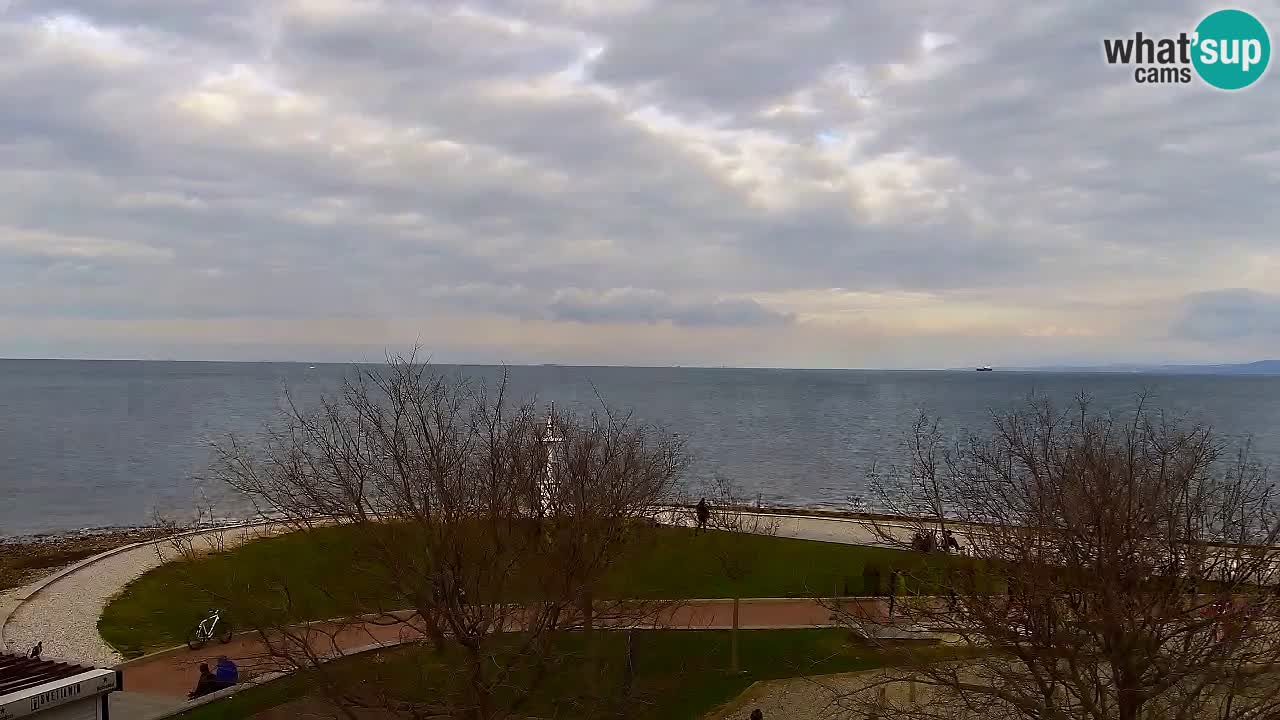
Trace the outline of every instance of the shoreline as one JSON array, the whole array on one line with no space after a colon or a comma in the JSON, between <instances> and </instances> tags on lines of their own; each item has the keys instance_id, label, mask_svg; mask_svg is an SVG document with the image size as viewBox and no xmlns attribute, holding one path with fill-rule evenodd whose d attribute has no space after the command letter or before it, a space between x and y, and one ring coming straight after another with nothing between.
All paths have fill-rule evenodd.
<instances>
[{"instance_id":1,"label":"shoreline","mask_svg":"<svg viewBox=\"0 0 1280 720\"><path fill-rule=\"evenodd\" d=\"M211 529L238 524L260 518L255 514L250 514L244 517L219 517L213 520L207 519L194 522L163 525L159 524L137 524L90 526L73 529L53 529L9 535L0 530L0 548L16 544L38 544L59 542L68 539L97 537L107 535L126 535L130 533L161 531Z\"/></svg>"},{"instance_id":2,"label":"shoreline","mask_svg":"<svg viewBox=\"0 0 1280 720\"><path fill-rule=\"evenodd\" d=\"M109 537L127 537L138 534L151 533L167 534L177 530L210 530L258 520L272 520L277 518L257 513L251 513L241 517L224 517L175 526L163 526L156 524L90 526L76 529L56 529L12 535L5 534L0 530L0 553L10 546L39 546L80 541L89 542L96 538ZM817 517L842 518L866 520L892 520L901 518L867 509L839 509L830 505L747 504L738 509L771 513L791 513ZM671 509L694 509L694 502L673 502L660 507Z\"/></svg>"},{"instance_id":3,"label":"shoreline","mask_svg":"<svg viewBox=\"0 0 1280 720\"><path fill-rule=\"evenodd\" d=\"M124 535L159 530L160 526L152 525L109 525L105 526L86 527L72 530L52 530L16 535L0 535L0 548L12 545L35 545L56 543L71 539L86 539L108 535Z\"/></svg>"},{"instance_id":4,"label":"shoreline","mask_svg":"<svg viewBox=\"0 0 1280 720\"><path fill-rule=\"evenodd\" d=\"M12 535L8 535L0 531L0 552L9 546L26 545L45 545L82 540L86 541L105 536L128 536L132 534L172 532L176 529L185 530L215 529L258 520L272 520L276 518L258 513L251 513L241 517L222 517L176 526L165 526L154 524L90 526L76 529L56 529ZM865 520L901 521L908 518L877 511L873 508L849 506L842 508L828 504L758 504L748 503L733 509L778 514L793 514L816 517ZM695 504L690 501L670 503L659 507L675 510L679 509L692 510Z\"/></svg>"},{"instance_id":5,"label":"shoreline","mask_svg":"<svg viewBox=\"0 0 1280 720\"><path fill-rule=\"evenodd\" d=\"M158 539L169 535L171 531L154 527L112 527L90 528L60 533L46 533L22 536L0 537L0 594L21 587L40 578L59 571L89 557L126 545Z\"/></svg>"}]
</instances>

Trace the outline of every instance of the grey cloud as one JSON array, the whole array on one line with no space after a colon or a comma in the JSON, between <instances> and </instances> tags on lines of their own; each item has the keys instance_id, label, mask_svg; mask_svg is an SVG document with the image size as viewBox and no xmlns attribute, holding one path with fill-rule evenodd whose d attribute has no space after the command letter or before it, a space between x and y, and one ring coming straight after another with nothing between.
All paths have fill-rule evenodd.
<instances>
[{"instance_id":1,"label":"grey cloud","mask_svg":"<svg viewBox=\"0 0 1280 720\"><path fill-rule=\"evenodd\" d=\"M750 300L771 293L897 290L1018 305L1025 289L1080 294L1158 279L1175 292L1232 282L1200 275L1241 266L1240 257L1272 254L1280 160L1264 151L1279 144L1277 78L1234 96L1193 88L1143 88L1101 61L1100 38L1134 31L1177 32L1204 12L1189 1L1155 8L1092 2L1039 6L1003 2L826 4L636 2L612 12L586 12L575 2L381 2L357 4L354 14L325 16L295 2L120 0L19 2L0 18L7 63L0 70L1 219L18 230L163 250L171 260L162 279L134 257L39 257L0 246L0 273L27 298L45 298L45 314L126 317L285 317L372 316L406 304L422 312L483 312L524 319L752 328L794 322L793 310ZM180 110L178 99L210 78L241 71L264 85L243 102L244 121L220 126ZM41 22L60 15L80 18L139 51L131 63L105 64L49 43ZM953 35L955 42L927 55L920 41L925 30ZM1227 304L1213 313L1257 317L1248 303ZM280 112L288 92L317 110ZM792 101L809 107L773 117L768 108Z\"/></svg>"},{"instance_id":2,"label":"grey cloud","mask_svg":"<svg viewBox=\"0 0 1280 720\"><path fill-rule=\"evenodd\" d=\"M668 322L684 326L763 326L787 324L794 320L792 315L771 310L750 299L676 300L658 291L631 289L614 290L603 293L592 293L576 289L560 290L547 307L554 319L588 323L653 323Z\"/></svg>"},{"instance_id":3,"label":"grey cloud","mask_svg":"<svg viewBox=\"0 0 1280 720\"><path fill-rule=\"evenodd\" d=\"M1225 289L1192 294L1185 299L1181 316L1174 325L1173 331L1175 335L1202 342L1236 341L1248 339L1270 341L1280 340L1280 295L1242 289Z\"/></svg>"},{"instance_id":4,"label":"grey cloud","mask_svg":"<svg viewBox=\"0 0 1280 720\"><path fill-rule=\"evenodd\" d=\"M422 90L429 90L433 80L443 80L451 73L463 73L469 76L516 77L558 70L574 60L577 45L575 32L535 25L517 30L506 29L509 24L525 24L514 19L490 18L466 12L467 4L459 2L427 3L393 2L380 5L355 5L352 13L321 19L301 13L286 13L279 30L285 40L279 49L287 55L293 51L305 56L322 56L353 65L415 74Z\"/></svg>"},{"instance_id":5,"label":"grey cloud","mask_svg":"<svg viewBox=\"0 0 1280 720\"><path fill-rule=\"evenodd\" d=\"M1215 247L1226 235L1263 241L1256 228L1280 220L1280 209L1268 198L1277 184L1275 169L1243 162L1248 154L1280 142L1280 129L1256 121L1280 109L1280 96L1273 82L1233 97L1191 86L1140 87L1125 68L1107 66L1101 59L1101 40L1135 32L1174 33L1191 28L1207 10L1201 3L1185 2L1149 6L1079 3L1011 8L995 2L967 6L948 23L966 41L942 51L938 75L925 83L883 87L882 96L887 113L879 139L884 147L913 146L956 157L986 180L985 202L1038 212L1055 224L1072 224L1086 239L1080 246L1116 242L1184 265ZM1044 206L1045 190L1073 190L1070 203ZM1265 22L1280 22L1280 13L1258 12ZM1169 151L1170 146L1187 145L1187 151Z\"/></svg>"},{"instance_id":6,"label":"grey cloud","mask_svg":"<svg viewBox=\"0 0 1280 720\"><path fill-rule=\"evenodd\" d=\"M31 17L44 17L65 13L82 16L104 25L114 27L153 28L196 38L206 37L211 25L239 25L252 16L251 9L258 4L250 0L186 0L181 3L165 3L152 0L30 0L14 4L13 10Z\"/></svg>"},{"instance_id":7,"label":"grey cloud","mask_svg":"<svg viewBox=\"0 0 1280 720\"><path fill-rule=\"evenodd\" d=\"M758 0L730 3L701 0L695 2L659 3L640 15L618 19L610 45L593 70L594 76L604 82L652 89L655 97L714 113L753 109L771 103L818 78L831 64L877 64L902 61L918 54L920 33L925 31L918 13L892 5L797 4Z\"/></svg>"},{"instance_id":8,"label":"grey cloud","mask_svg":"<svg viewBox=\"0 0 1280 720\"><path fill-rule=\"evenodd\" d=\"M619 286L698 282L735 283L737 278L759 288L777 288L776 276L792 274L825 284L903 285L924 274L917 263L874 264L880 248L912 251L911 232L861 229L847 213L829 223L821 204L778 218L753 208L691 156L642 131L600 101L577 96L547 103L501 102L467 90L467 83L491 80L484 65L441 66L437 61L420 73L414 64L395 63L396 54L371 56L407 77L419 75L417 92L386 93L376 78L338 54L319 52L313 42L284 37L280 56L296 60L284 70L305 70L317 89L342 90L341 98L405 124L430 116L453 137L564 172L571 182L563 192L508 176L486 179L454 172L398 178L372 176L343 159L325 156L304 145L263 149L253 142L152 133L154 151L119 127L114 136L105 136L95 114L82 115L80 128L69 126L61 135L110 153L95 157L99 172L118 174L131 168L139 175L175 174L229 184L248 179L257 197L276 198L277 205L299 205L309 196L357 192L366 210L376 207L390 212L425 209L456 228L450 235L486 238L500 219L527 249L525 259L508 255L486 268L491 276L539 265L539 238L587 234L609 238L620 251L608 264L564 255L545 277L564 283L604 275ZM680 260L689 246L715 237L730 238L725 245L738 258L716 258L716 276ZM259 226L281 242L294 235L316 236L315 229ZM446 67L458 76L439 93L421 91ZM776 225L805 227L805 252L794 237L770 231ZM399 30L394 22L359 27L368 39ZM441 243L457 244L438 235L422 250L438 256ZM979 261L966 276L972 281L992 263ZM330 76L351 79L336 87L322 84ZM225 222L202 220L208 234ZM443 262L468 263L449 250ZM1005 251L998 255L1016 263L1017 254ZM93 152L79 152L83 160L95 160ZM962 242L962 228L948 233ZM768 248L760 253L740 254L753 248Z\"/></svg>"},{"instance_id":9,"label":"grey cloud","mask_svg":"<svg viewBox=\"0 0 1280 720\"><path fill-rule=\"evenodd\" d=\"M772 310L749 298L722 298L688 295L678 298L654 289L626 288L595 290L573 287L562 288L551 293L522 285L500 285L485 283L442 285L422 289L419 301L430 307L443 306L471 312L491 312L524 320L543 319L590 324L651 324L666 323L686 327L761 327L792 324L795 320L794 314Z\"/></svg>"},{"instance_id":10,"label":"grey cloud","mask_svg":"<svg viewBox=\"0 0 1280 720\"><path fill-rule=\"evenodd\" d=\"M673 322L680 325L699 326L765 326L789 324L795 320L794 314L777 312L764 307L751 298L737 300L717 300L709 303L682 305L677 305L671 314Z\"/></svg>"}]
</instances>

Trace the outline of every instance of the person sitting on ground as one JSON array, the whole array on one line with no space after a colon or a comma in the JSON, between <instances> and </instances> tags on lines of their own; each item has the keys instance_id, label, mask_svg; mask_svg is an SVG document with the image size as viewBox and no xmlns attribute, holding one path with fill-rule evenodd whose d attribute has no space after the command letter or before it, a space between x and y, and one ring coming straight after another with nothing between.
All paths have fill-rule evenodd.
<instances>
[{"instance_id":1,"label":"person sitting on ground","mask_svg":"<svg viewBox=\"0 0 1280 720\"><path fill-rule=\"evenodd\" d=\"M752 711L749 720L765 720L762 712L758 707Z\"/></svg>"},{"instance_id":2,"label":"person sitting on ground","mask_svg":"<svg viewBox=\"0 0 1280 720\"><path fill-rule=\"evenodd\" d=\"M706 526L709 519L710 513L705 497L700 499L696 507L696 515L698 532L706 529Z\"/></svg>"},{"instance_id":3,"label":"person sitting on ground","mask_svg":"<svg viewBox=\"0 0 1280 720\"><path fill-rule=\"evenodd\" d=\"M220 687L229 687L235 685L238 681L238 669L235 663L224 655L218 658L215 668L215 675Z\"/></svg>"},{"instance_id":4,"label":"person sitting on ground","mask_svg":"<svg viewBox=\"0 0 1280 720\"><path fill-rule=\"evenodd\" d=\"M189 699L194 699L219 690L217 678L211 671L207 663L200 663L199 670L200 675L194 690L188 695Z\"/></svg>"}]
</instances>

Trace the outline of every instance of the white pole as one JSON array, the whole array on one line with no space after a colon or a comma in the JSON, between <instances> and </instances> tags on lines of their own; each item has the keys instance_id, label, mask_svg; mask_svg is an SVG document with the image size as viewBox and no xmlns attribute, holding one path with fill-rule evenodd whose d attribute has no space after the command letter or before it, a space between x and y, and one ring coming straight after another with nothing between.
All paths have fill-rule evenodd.
<instances>
[{"instance_id":1,"label":"white pole","mask_svg":"<svg viewBox=\"0 0 1280 720\"><path fill-rule=\"evenodd\" d=\"M554 403L551 403L548 414L546 428L543 439L546 445L547 459L546 476L540 487L540 498L541 512L544 517L553 513L553 502L558 492L557 481L555 473L555 445L563 441L563 438L556 435L554 423Z\"/></svg>"}]
</instances>

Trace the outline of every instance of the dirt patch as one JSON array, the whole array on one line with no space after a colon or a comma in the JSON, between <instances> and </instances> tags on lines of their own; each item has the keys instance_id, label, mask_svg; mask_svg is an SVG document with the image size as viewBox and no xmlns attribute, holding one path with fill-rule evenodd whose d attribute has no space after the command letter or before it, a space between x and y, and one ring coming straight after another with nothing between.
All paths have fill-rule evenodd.
<instances>
[{"instance_id":1,"label":"dirt patch","mask_svg":"<svg viewBox=\"0 0 1280 720\"><path fill-rule=\"evenodd\" d=\"M112 528L84 532L11 538L0 538L0 591L22 586L50 573L97 554L125 545L165 537L169 532L158 528Z\"/></svg>"},{"instance_id":2,"label":"dirt patch","mask_svg":"<svg viewBox=\"0 0 1280 720\"><path fill-rule=\"evenodd\" d=\"M342 716L340 711L327 701L319 698L305 697L250 715L248 720L289 720L295 718L303 718L319 720L341 720Z\"/></svg>"},{"instance_id":3,"label":"dirt patch","mask_svg":"<svg viewBox=\"0 0 1280 720\"><path fill-rule=\"evenodd\" d=\"M362 720L410 720L415 716L410 712L396 712L389 709L377 708L350 708L350 715L333 705L330 701L315 696L306 696L249 716L248 720L348 720L352 717ZM510 716L512 720L542 720L532 717Z\"/></svg>"}]
</instances>

